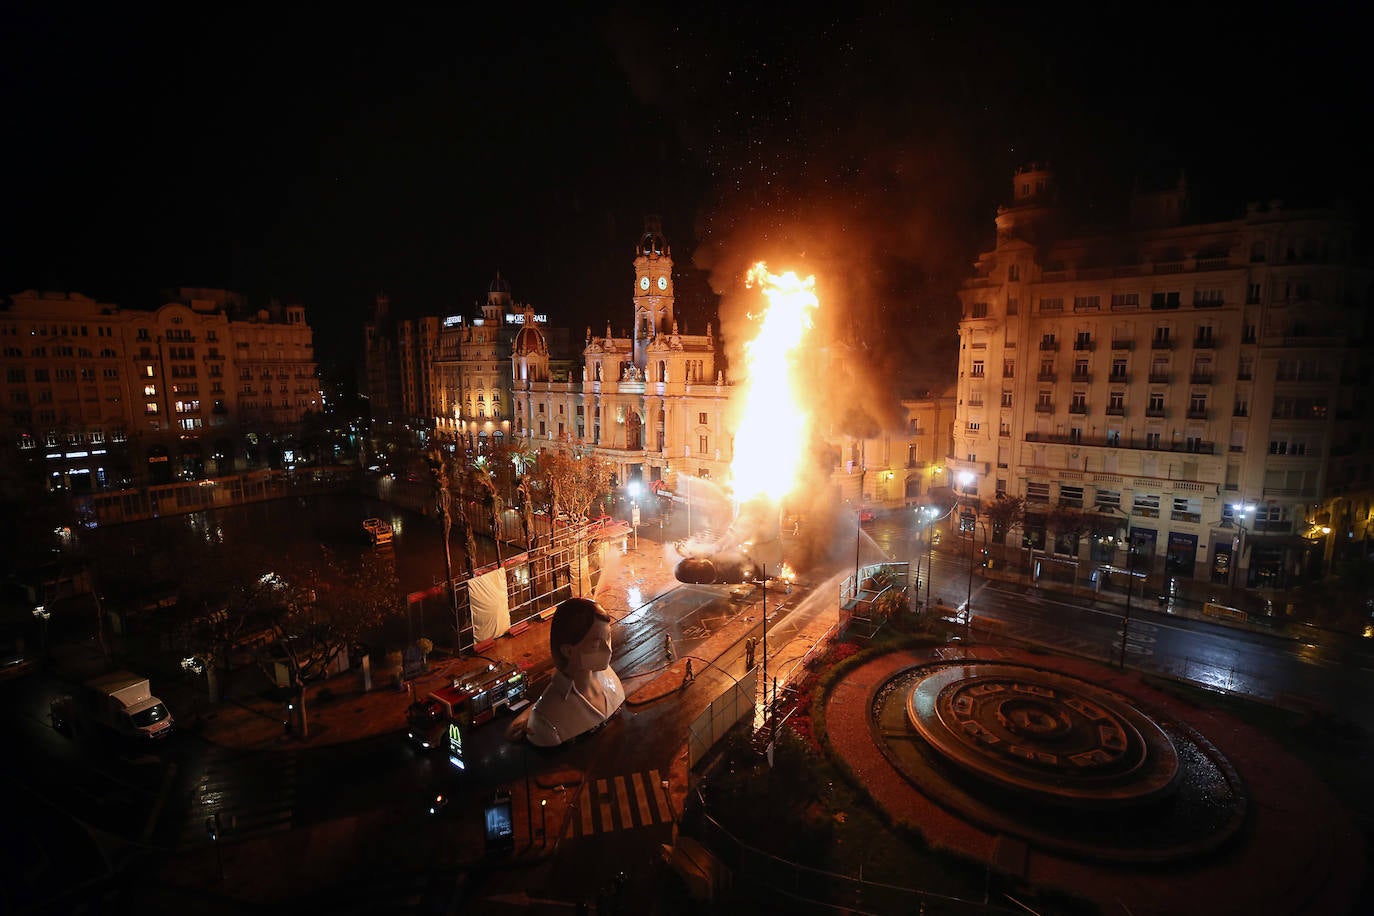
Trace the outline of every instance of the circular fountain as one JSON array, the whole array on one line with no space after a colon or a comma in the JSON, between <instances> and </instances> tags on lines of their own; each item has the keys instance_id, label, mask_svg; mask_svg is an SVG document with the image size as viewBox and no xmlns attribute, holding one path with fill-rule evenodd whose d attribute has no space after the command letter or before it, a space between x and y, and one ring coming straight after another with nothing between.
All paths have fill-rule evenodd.
<instances>
[{"instance_id":1,"label":"circular fountain","mask_svg":"<svg viewBox=\"0 0 1374 916\"><path fill-rule=\"evenodd\" d=\"M1247 809L1244 789L1233 767L1206 739L1185 724L1147 710L1124 695L1066 674L1015 661L966 659L918 665L895 674L874 695L871 724L877 744L894 768L924 796L986 830L1019 837L1039 847L1087 860L1171 862L1217 847L1239 829Z\"/></svg>"}]
</instances>

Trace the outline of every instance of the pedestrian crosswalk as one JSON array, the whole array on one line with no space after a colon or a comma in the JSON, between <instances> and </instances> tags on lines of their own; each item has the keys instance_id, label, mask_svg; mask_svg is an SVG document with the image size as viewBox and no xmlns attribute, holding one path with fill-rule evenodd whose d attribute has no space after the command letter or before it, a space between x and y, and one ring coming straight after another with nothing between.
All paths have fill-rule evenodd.
<instances>
[{"instance_id":1,"label":"pedestrian crosswalk","mask_svg":"<svg viewBox=\"0 0 1374 916\"><path fill-rule=\"evenodd\" d=\"M191 786L181 838L182 847L211 842L211 825L220 841L229 842L291 830L295 805L298 762L296 752L235 756L216 754L207 759L198 778Z\"/></svg>"},{"instance_id":2,"label":"pedestrian crosswalk","mask_svg":"<svg viewBox=\"0 0 1374 916\"><path fill-rule=\"evenodd\" d=\"M565 838L576 838L672 823L675 818L668 795L662 787L662 779L658 769L590 779L582 788L576 807L571 811L563 834Z\"/></svg>"}]
</instances>

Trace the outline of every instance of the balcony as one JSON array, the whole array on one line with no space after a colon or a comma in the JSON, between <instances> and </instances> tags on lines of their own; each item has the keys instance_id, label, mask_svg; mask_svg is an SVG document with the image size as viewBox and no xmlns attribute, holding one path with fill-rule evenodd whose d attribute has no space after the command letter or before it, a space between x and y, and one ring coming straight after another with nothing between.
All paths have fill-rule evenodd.
<instances>
[{"instance_id":1,"label":"balcony","mask_svg":"<svg viewBox=\"0 0 1374 916\"><path fill-rule=\"evenodd\" d=\"M1147 407L1144 412L1146 417L1151 418L1164 418L1166 415L1166 409L1163 407Z\"/></svg>"},{"instance_id":2,"label":"balcony","mask_svg":"<svg viewBox=\"0 0 1374 916\"><path fill-rule=\"evenodd\" d=\"M1133 350L1133 340L1117 340L1115 339L1111 341L1111 349L1115 351L1129 351Z\"/></svg>"},{"instance_id":3,"label":"balcony","mask_svg":"<svg viewBox=\"0 0 1374 916\"><path fill-rule=\"evenodd\" d=\"M1194 385L1210 385L1214 383L1214 375L1209 372L1195 372L1190 375L1190 383Z\"/></svg>"},{"instance_id":4,"label":"balcony","mask_svg":"<svg viewBox=\"0 0 1374 916\"><path fill-rule=\"evenodd\" d=\"M1105 411L1106 415L1109 416L1123 417L1127 414L1124 406L1108 406Z\"/></svg>"},{"instance_id":5,"label":"balcony","mask_svg":"<svg viewBox=\"0 0 1374 916\"><path fill-rule=\"evenodd\" d=\"M1199 513L1172 511L1170 520L1175 521L1187 522L1196 524L1201 522L1201 514Z\"/></svg>"},{"instance_id":6,"label":"balcony","mask_svg":"<svg viewBox=\"0 0 1374 916\"><path fill-rule=\"evenodd\" d=\"M1253 371L1242 370L1237 372L1237 380L1242 381L1249 381L1253 380Z\"/></svg>"},{"instance_id":7,"label":"balcony","mask_svg":"<svg viewBox=\"0 0 1374 916\"><path fill-rule=\"evenodd\" d=\"M1209 417L1209 411L1205 408L1194 408L1190 407L1186 412L1187 419L1198 420L1207 420Z\"/></svg>"},{"instance_id":8,"label":"balcony","mask_svg":"<svg viewBox=\"0 0 1374 916\"><path fill-rule=\"evenodd\" d=\"M1093 341L1075 341L1073 347L1074 351L1081 352L1091 352L1095 349Z\"/></svg>"},{"instance_id":9,"label":"balcony","mask_svg":"<svg viewBox=\"0 0 1374 916\"><path fill-rule=\"evenodd\" d=\"M1087 371L1076 371L1071 374L1071 380L1077 382L1091 382L1092 378L1092 374Z\"/></svg>"},{"instance_id":10,"label":"balcony","mask_svg":"<svg viewBox=\"0 0 1374 916\"><path fill-rule=\"evenodd\" d=\"M1151 344L1151 348L1155 350L1171 350L1173 347L1173 341L1169 338L1153 338Z\"/></svg>"},{"instance_id":11,"label":"balcony","mask_svg":"<svg viewBox=\"0 0 1374 916\"><path fill-rule=\"evenodd\" d=\"M1070 414L1079 415L1086 415L1088 412L1088 407L1086 404L1070 403L1068 410Z\"/></svg>"},{"instance_id":12,"label":"balcony","mask_svg":"<svg viewBox=\"0 0 1374 916\"><path fill-rule=\"evenodd\" d=\"M1113 438L1102 436L1075 436L1064 434L1055 434L1027 432L1023 441L1034 443L1067 444L1090 447L1121 448L1175 453L1216 454L1216 442L1180 440L1175 442L1152 441L1144 437L1129 438L1120 436Z\"/></svg>"},{"instance_id":13,"label":"balcony","mask_svg":"<svg viewBox=\"0 0 1374 916\"><path fill-rule=\"evenodd\" d=\"M1051 403L1037 403L1035 406L1035 413L1053 413L1054 409L1054 405Z\"/></svg>"},{"instance_id":14,"label":"balcony","mask_svg":"<svg viewBox=\"0 0 1374 916\"><path fill-rule=\"evenodd\" d=\"M1055 372L1042 372L1037 375L1037 381L1044 382L1055 382L1057 377Z\"/></svg>"},{"instance_id":15,"label":"balcony","mask_svg":"<svg viewBox=\"0 0 1374 916\"><path fill-rule=\"evenodd\" d=\"M1212 337L1198 337L1193 339L1193 349L1215 349L1217 345L1216 338Z\"/></svg>"},{"instance_id":16,"label":"balcony","mask_svg":"<svg viewBox=\"0 0 1374 916\"><path fill-rule=\"evenodd\" d=\"M1130 374L1123 372L1116 372L1109 374L1108 378L1110 383L1125 384L1129 383Z\"/></svg>"},{"instance_id":17,"label":"balcony","mask_svg":"<svg viewBox=\"0 0 1374 916\"><path fill-rule=\"evenodd\" d=\"M1228 257L1222 256L1220 257L1210 257L1206 258L1200 257L1196 260L1196 270L1212 270L1225 269L1229 267Z\"/></svg>"},{"instance_id":18,"label":"balcony","mask_svg":"<svg viewBox=\"0 0 1374 916\"><path fill-rule=\"evenodd\" d=\"M1168 384L1170 379L1170 374L1167 372L1151 372L1148 376L1148 382L1152 384Z\"/></svg>"},{"instance_id":19,"label":"balcony","mask_svg":"<svg viewBox=\"0 0 1374 916\"><path fill-rule=\"evenodd\" d=\"M1292 520L1256 520L1253 526L1252 530L1257 533L1289 533L1292 529Z\"/></svg>"},{"instance_id":20,"label":"balcony","mask_svg":"<svg viewBox=\"0 0 1374 916\"><path fill-rule=\"evenodd\" d=\"M1221 308L1224 304L1224 300L1220 299L1195 299L1192 304L1194 309L1215 308Z\"/></svg>"},{"instance_id":21,"label":"balcony","mask_svg":"<svg viewBox=\"0 0 1374 916\"><path fill-rule=\"evenodd\" d=\"M1055 340L1044 340L1042 339L1038 348L1043 351L1058 351L1058 342Z\"/></svg>"}]
</instances>

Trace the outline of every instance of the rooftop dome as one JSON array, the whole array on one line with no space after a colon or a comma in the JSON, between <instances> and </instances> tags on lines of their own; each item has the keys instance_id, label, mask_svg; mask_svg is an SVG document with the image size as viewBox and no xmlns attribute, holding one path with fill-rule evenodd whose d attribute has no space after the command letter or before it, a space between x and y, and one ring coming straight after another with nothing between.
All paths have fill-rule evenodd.
<instances>
[{"instance_id":1,"label":"rooftop dome","mask_svg":"<svg viewBox=\"0 0 1374 916\"><path fill-rule=\"evenodd\" d=\"M544 334L533 322L532 316L527 313L526 322L517 333L512 346L516 355L547 354L547 344Z\"/></svg>"}]
</instances>

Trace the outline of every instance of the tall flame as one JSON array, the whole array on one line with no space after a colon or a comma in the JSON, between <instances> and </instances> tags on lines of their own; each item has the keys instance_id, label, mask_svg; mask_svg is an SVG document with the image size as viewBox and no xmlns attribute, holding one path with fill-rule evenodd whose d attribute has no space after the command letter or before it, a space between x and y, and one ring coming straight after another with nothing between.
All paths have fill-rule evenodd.
<instances>
[{"instance_id":1,"label":"tall flame","mask_svg":"<svg viewBox=\"0 0 1374 916\"><path fill-rule=\"evenodd\" d=\"M764 262L758 262L747 274L746 285L759 285L768 305L764 313L748 316L759 325L758 334L744 346L747 377L742 387L742 410L737 426L731 470L735 497L742 502L764 495L777 503L795 487L805 451L809 416L798 395L800 383L795 377L795 355L812 324L810 312L819 306L813 275L802 280L792 270L778 276L769 272Z\"/></svg>"}]
</instances>

